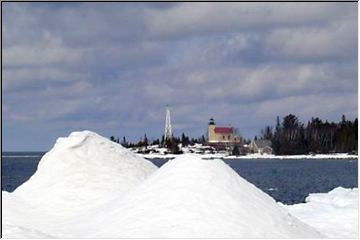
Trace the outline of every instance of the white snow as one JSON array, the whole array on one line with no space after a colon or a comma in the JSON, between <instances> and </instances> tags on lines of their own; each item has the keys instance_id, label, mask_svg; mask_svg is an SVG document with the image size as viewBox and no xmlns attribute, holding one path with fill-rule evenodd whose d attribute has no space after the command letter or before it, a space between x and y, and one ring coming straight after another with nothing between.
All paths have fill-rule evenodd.
<instances>
[{"instance_id":1,"label":"white snow","mask_svg":"<svg viewBox=\"0 0 360 240\"><path fill-rule=\"evenodd\" d=\"M324 237L318 230L328 233L329 225L320 226L306 218L302 223L302 215L292 211L298 218L293 217L286 209L278 204L269 196L241 177L220 159L206 160L195 154L177 155L175 159L169 161L157 170L156 166L117 144L92 132L73 132L68 138L60 138L52 149L41 160L35 174L26 182L11 193L3 192L3 236L7 238L152 238L314 238ZM335 202L344 206L348 203L344 200ZM346 214L344 218L349 222L350 214ZM315 204L313 211L318 211ZM313 198L309 203L316 202ZM322 204L328 205L329 201ZM313 225L317 230L309 225Z\"/></svg>"},{"instance_id":2,"label":"white snow","mask_svg":"<svg viewBox=\"0 0 360 240\"><path fill-rule=\"evenodd\" d=\"M304 155L284 155L262 154L251 154L236 156L225 153L209 153L203 152L205 153L195 153L200 157L204 159L229 159L233 160L250 159L268 159L285 160L283 159L290 160L300 160L298 159L311 160L313 159L320 160L334 159L339 160L358 160L358 155L352 155L344 153L328 154ZM174 154L148 153L150 154L138 154L138 155L147 159L171 159L176 157L180 155Z\"/></svg>"},{"instance_id":3,"label":"white snow","mask_svg":"<svg viewBox=\"0 0 360 240\"><path fill-rule=\"evenodd\" d=\"M263 154L258 154L254 153L256 154L251 154L240 156L225 156L224 159L295 159L293 160L302 159L351 159L356 160L358 159L358 155L353 155L345 153L324 154L306 155L283 155Z\"/></svg>"},{"instance_id":4,"label":"white snow","mask_svg":"<svg viewBox=\"0 0 360 240\"><path fill-rule=\"evenodd\" d=\"M85 237L150 238L264 238L321 237L321 235L313 229L290 215L283 209L269 196L242 178L221 160L204 160L193 155L183 155L173 160L170 160L140 186L120 200L109 203L103 211L89 212L88 217L92 216L94 220L90 225L83 225L80 229L74 224L72 230L81 234L86 233ZM82 215L81 219L87 217ZM102 228L97 228L101 224Z\"/></svg>"},{"instance_id":5,"label":"white snow","mask_svg":"<svg viewBox=\"0 0 360 240\"><path fill-rule=\"evenodd\" d=\"M134 154L120 145L112 142L107 139L89 131L73 132L66 138L59 138L53 148L43 156L39 163L38 168L34 175L26 182L17 188L13 193L3 196L25 202L17 205L28 206L29 211L39 212L54 215L65 216L76 215L78 211L84 211L98 205L103 204L113 198L116 192L118 196L125 194L131 189L138 185L157 169L155 165L148 161ZM6 207L5 214L12 205ZM13 207L16 213L17 207Z\"/></svg>"},{"instance_id":6,"label":"white snow","mask_svg":"<svg viewBox=\"0 0 360 240\"><path fill-rule=\"evenodd\" d=\"M314 193L309 195L306 199L306 203L302 203L293 205L284 205L279 203L293 215L317 229L319 231L323 233L328 237L333 238L359 238L358 207L359 195L358 188L350 189L346 189L339 186L328 193Z\"/></svg>"},{"instance_id":7,"label":"white snow","mask_svg":"<svg viewBox=\"0 0 360 240\"><path fill-rule=\"evenodd\" d=\"M10 225L5 223L2 227L3 227L3 233L2 231L3 236L13 238L54 238L50 235L48 235L34 229L30 229L18 226Z\"/></svg>"}]
</instances>

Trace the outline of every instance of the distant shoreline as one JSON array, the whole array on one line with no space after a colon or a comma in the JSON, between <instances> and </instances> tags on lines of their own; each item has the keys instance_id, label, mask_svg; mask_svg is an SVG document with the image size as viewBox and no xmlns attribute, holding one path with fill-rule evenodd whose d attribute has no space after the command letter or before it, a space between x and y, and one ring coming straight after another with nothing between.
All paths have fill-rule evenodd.
<instances>
[{"instance_id":1,"label":"distant shoreline","mask_svg":"<svg viewBox=\"0 0 360 240\"><path fill-rule=\"evenodd\" d=\"M203 159L221 159L225 160L250 159L264 159L287 160L301 160L306 159L325 160L329 159L346 160L358 160L358 155L350 155L345 153L331 154L327 154L305 155L280 155L262 154L264 155L258 154L251 154L238 156L222 154L216 153L218 154L198 154ZM136 153L139 155L147 159L172 159L183 154L144 154Z\"/></svg>"},{"instance_id":2,"label":"distant shoreline","mask_svg":"<svg viewBox=\"0 0 360 240\"><path fill-rule=\"evenodd\" d=\"M231 160L229 159L235 160L240 159L238 160L245 159L266 159L293 160L308 159L323 160L330 159L347 160L351 159L354 160L358 160L359 156L345 153L326 154L304 155L288 155L258 154L251 154L235 156L236 155L230 155L223 153L217 153L211 154L207 153L203 154L197 153L191 153L194 154L200 155L201 158L206 159L216 159ZM13 152L2 152L2 157L12 158L16 158L20 157L24 158L37 157L41 157L47 152L27 152L21 151L17 152L11 151ZM183 155L183 154L167 154L151 153L147 154L135 153L142 157L148 159L173 159L178 156ZM27 153L27 155L19 155L19 153ZM12 153L13 155L8 154ZM188 154L190 153L183 153Z\"/></svg>"}]
</instances>

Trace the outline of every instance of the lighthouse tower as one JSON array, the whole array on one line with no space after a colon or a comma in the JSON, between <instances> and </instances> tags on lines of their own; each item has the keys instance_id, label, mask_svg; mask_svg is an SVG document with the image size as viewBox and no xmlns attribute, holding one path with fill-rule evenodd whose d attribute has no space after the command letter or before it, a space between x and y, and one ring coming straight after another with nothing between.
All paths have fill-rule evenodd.
<instances>
[{"instance_id":1,"label":"lighthouse tower","mask_svg":"<svg viewBox=\"0 0 360 240\"><path fill-rule=\"evenodd\" d=\"M165 141L167 140L171 140L172 138L172 129L171 122L170 109L168 105L167 104L166 111L165 126L164 137Z\"/></svg>"},{"instance_id":2,"label":"lighthouse tower","mask_svg":"<svg viewBox=\"0 0 360 240\"><path fill-rule=\"evenodd\" d=\"M210 118L208 126L208 141L210 142L214 142L212 141L216 140L215 134L215 130L216 126L215 122L213 118Z\"/></svg>"}]
</instances>

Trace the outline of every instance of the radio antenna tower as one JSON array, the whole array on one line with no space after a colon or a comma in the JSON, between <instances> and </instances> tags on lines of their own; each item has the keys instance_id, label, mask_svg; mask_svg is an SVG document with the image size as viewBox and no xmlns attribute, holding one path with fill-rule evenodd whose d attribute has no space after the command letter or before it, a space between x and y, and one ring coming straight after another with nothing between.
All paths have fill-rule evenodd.
<instances>
[{"instance_id":1,"label":"radio antenna tower","mask_svg":"<svg viewBox=\"0 0 360 240\"><path fill-rule=\"evenodd\" d=\"M166 107L166 113L165 126L164 139L167 140L171 140L172 138L172 129L171 122L170 109L168 105Z\"/></svg>"}]
</instances>

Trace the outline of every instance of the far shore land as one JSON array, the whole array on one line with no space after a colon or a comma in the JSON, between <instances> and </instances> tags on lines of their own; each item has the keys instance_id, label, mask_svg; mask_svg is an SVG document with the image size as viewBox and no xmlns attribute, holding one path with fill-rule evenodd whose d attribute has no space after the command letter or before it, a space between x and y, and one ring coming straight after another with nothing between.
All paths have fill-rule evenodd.
<instances>
[{"instance_id":1,"label":"far shore land","mask_svg":"<svg viewBox=\"0 0 360 240\"><path fill-rule=\"evenodd\" d=\"M262 154L250 154L237 156L219 153L209 154L204 154L194 153L200 155L202 159L245 159L279 159L288 160L311 159L315 159L319 160L324 159L324 160L329 159L336 159L341 160L345 159L347 160L351 159L354 160L358 160L358 155L354 155L345 153L327 154L304 155L284 155ZM179 156L183 154L162 154L152 153L148 154L136 153L147 159L172 159Z\"/></svg>"},{"instance_id":2,"label":"far shore land","mask_svg":"<svg viewBox=\"0 0 360 240\"><path fill-rule=\"evenodd\" d=\"M218 151L212 152L204 151L205 146L203 146L200 144L196 144L193 146L185 147L181 148L182 152L183 153L177 154L168 153L166 148L162 148L157 145L149 146L146 149L151 151L147 153L138 148L133 148L132 151L143 157L147 159L172 159L183 154L194 154L198 155L203 159L260 159L284 159L288 160L311 159L323 160L330 159L336 159L340 160L344 159L348 160L350 159L354 160L358 160L358 155L354 154L344 153L318 154L287 155L264 154L256 153L250 153L242 155L233 155L228 152L224 151Z\"/></svg>"},{"instance_id":3,"label":"far shore land","mask_svg":"<svg viewBox=\"0 0 360 240\"><path fill-rule=\"evenodd\" d=\"M291 160L299 160L308 159L325 160L329 159L346 160L358 160L359 156L357 154L345 153L312 154L290 155L280 155L270 154L250 153L239 155L233 155L226 151L221 151L209 152L204 150L207 147L200 144L195 144L194 146L190 146L181 148L182 152L178 154L169 153L166 148L159 147L159 145L151 145L145 148L151 152L144 152L144 149L138 148L130 148L131 151L137 154L146 159L173 159L184 154L192 154L200 156L203 159L222 159L224 160L229 159L233 160L240 159L254 159L254 160L258 159ZM41 156L46 153L41 151L31 152L27 151L28 155L16 155L20 151L3 151L1 156L12 157L34 157L33 153L37 153L36 157L37 156Z\"/></svg>"},{"instance_id":4,"label":"far shore land","mask_svg":"<svg viewBox=\"0 0 360 240\"><path fill-rule=\"evenodd\" d=\"M322 159L326 160L327 159L336 159L343 160L341 159L350 160L348 159L354 160L358 160L358 155L343 153L328 154L302 155L285 155L263 154L254 154L240 155L236 156L234 155L230 155L226 153L191 153L199 156L203 159L255 159L253 160L260 159L286 159L286 160L290 159L294 160L305 159L318 159L316 160ZM136 153L144 158L149 159L173 159L183 154L187 154L189 153L174 154L168 153L170 154L158 153ZM1 156L12 157L34 157L35 155L30 154L30 155L6 155ZM2 153L15 153L17 152L11 151L5 151ZM41 154L36 156L43 156ZM35 152L38 153L40 152Z\"/></svg>"}]
</instances>

